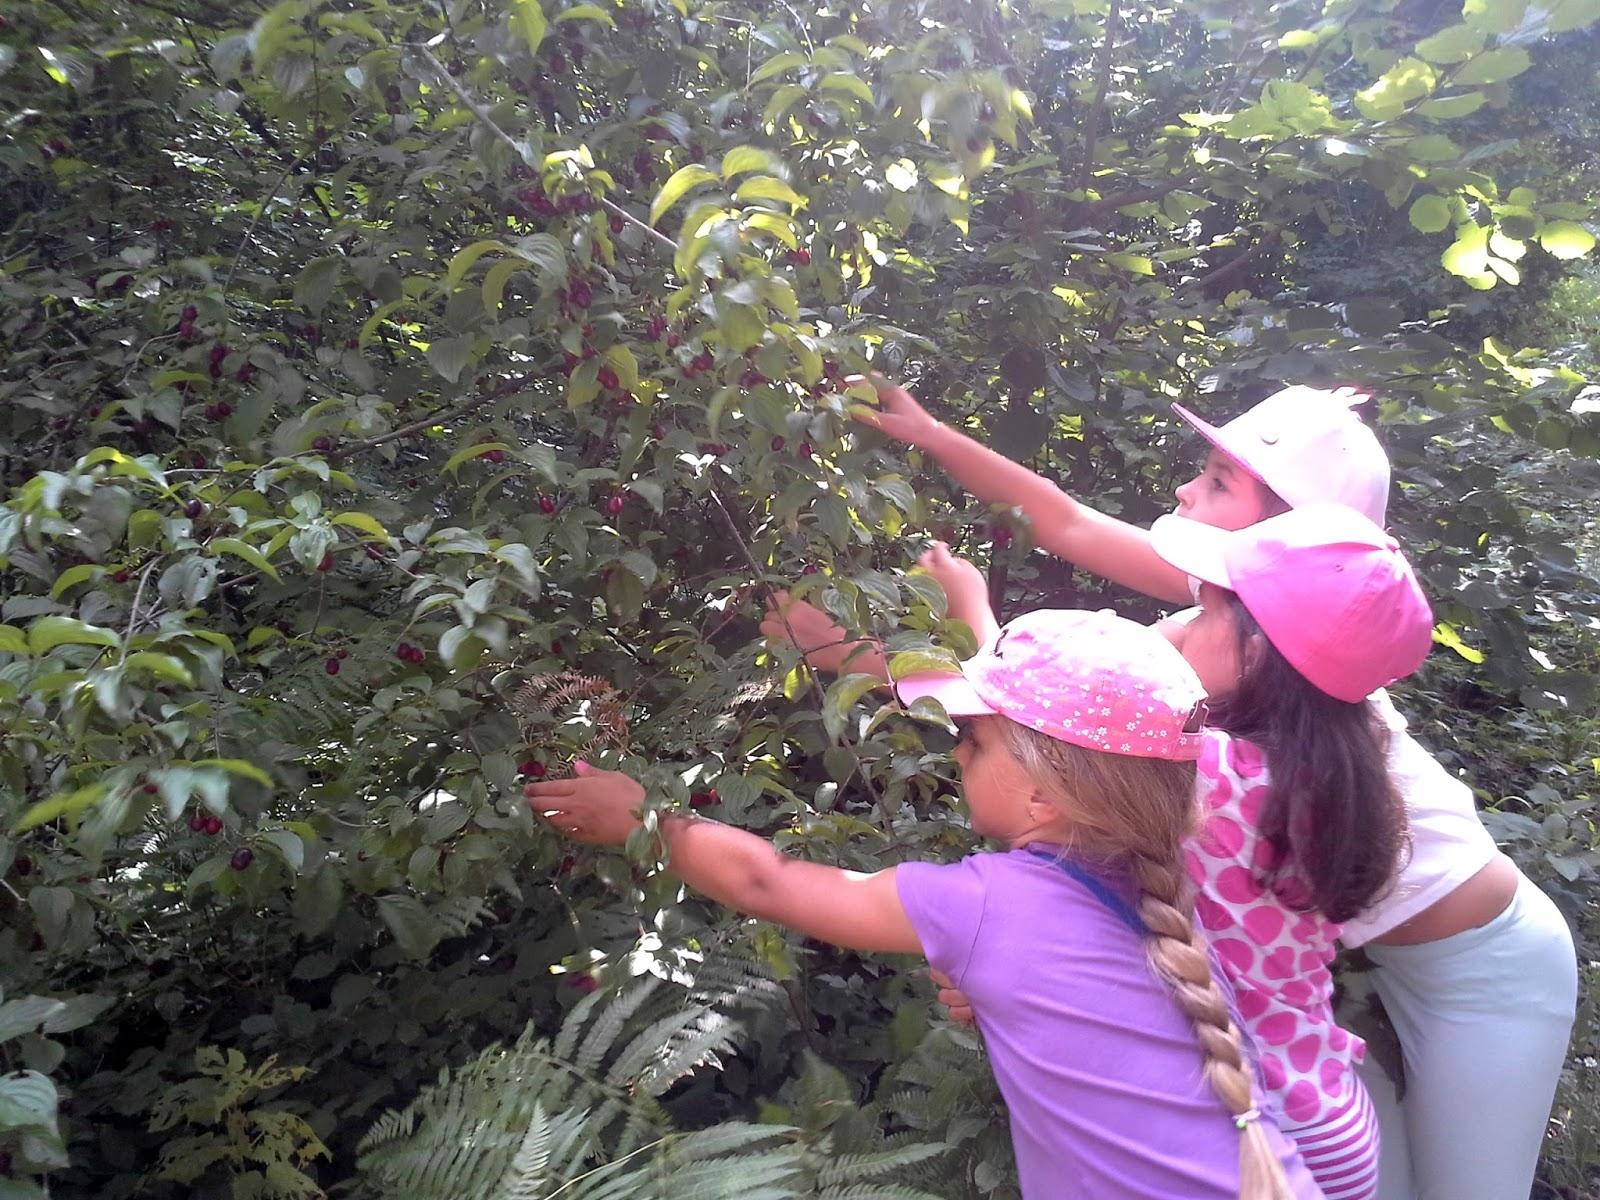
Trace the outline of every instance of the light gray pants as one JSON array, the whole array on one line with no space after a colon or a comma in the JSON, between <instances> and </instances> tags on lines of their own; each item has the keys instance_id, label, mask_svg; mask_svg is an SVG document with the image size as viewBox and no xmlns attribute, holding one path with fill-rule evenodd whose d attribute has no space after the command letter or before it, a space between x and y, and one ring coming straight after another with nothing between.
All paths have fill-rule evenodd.
<instances>
[{"instance_id":1,"label":"light gray pants","mask_svg":"<svg viewBox=\"0 0 1600 1200\"><path fill-rule=\"evenodd\" d=\"M1370 1057L1360 1070L1378 1112L1382 1137L1379 1200L1527 1200L1575 1016L1578 975L1571 932L1553 902L1524 877L1507 909L1487 925L1415 947L1368 944L1365 951L1378 968L1370 976L1399 1038L1405 1066L1406 1092L1397 1103L1394 1085Z\"/></svg>"}]
</instances>

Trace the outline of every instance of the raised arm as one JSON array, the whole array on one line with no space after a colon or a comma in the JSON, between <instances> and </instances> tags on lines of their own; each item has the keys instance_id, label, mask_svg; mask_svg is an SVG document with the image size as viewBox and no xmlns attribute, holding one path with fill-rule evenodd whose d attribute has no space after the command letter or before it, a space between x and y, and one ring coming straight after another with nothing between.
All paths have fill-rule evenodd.
<instances>
[{"instance_id":1,"label":"raised arm","mask_svg":"<svg viewBox=\"0 0 1600 1200\"><path fill-rule=\"evenodd\" d=\"M922 954L921 944L899 899L892 868L867 875L790 858L758 836L711 820L672 814L662 816L659 828L669 850L669 870L693 888L742 913L787 926L807 936L855 950ZM621 845L639 824L644 788L626 774L598 770L579 762L577 778L527 785L525 791L530 807L566 835L591 844Z\"/></svg>"},{"instance_id":2,"label":"raised arm","mask_svg":"<svg viewBox=\"0 0 1600 1200\"><path fill-rule=\"evenodd\" d=\"M1155 597L1171 601L1188 600L1190 595L1186 577L1154 554L1147 530L1099 512L1071 497L1050 481L930 416L905 388L875 377L881 408L858 412L858 419L931 454L955 480L982 502L1018 507L1030 518L1037 543L1051 553L1089 571Z\"/></svg>"}]
</instances>

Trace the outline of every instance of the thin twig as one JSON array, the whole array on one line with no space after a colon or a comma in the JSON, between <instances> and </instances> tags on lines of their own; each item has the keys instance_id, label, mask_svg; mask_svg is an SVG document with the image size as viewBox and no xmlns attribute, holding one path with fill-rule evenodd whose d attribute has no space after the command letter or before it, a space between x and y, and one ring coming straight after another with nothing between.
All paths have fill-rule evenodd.
<instances>
[{"instance_id":1,"label":"thin twig","mask_svg":"<svg viewBox=\"0 0 1600 1200\"><path fill-rule=\"evenodd\" d=\"M226 298L243 257L250 247L257 227L276 198L278 192L289 177L305 160L306 155L302 155L291 161L263 199L257 213L246 230L240 245L231 263L222 291L222 297Z\"/></svg>"},{"instance_id":2,"label":"thin twig","mask_svg":"<svg viewBox=\"0 0 1600 1200\"><path fill-rule=\"evenodd\" d=\"M1116 38L1121 24L1120 0L1111 0L1107 14L1105 36L1099 52L1097 67L1098 80L1095 99L1088 118L1083 159L1076 186L1079 191L1086 188L1093 171L1100 128L1110 83Z\"/></svg>"},{"instance_id":3,"label":"thin twig","mask_svg":"<svg viewBox=\"0 0 1600 1200\"><path fill-rule=\"evenodd\" d=\"M436 424L456 418L497 398L501 398L501 393L497 390L477 395L452 409L440 410L421 419L381 435L339 447L325 455L331 461L336 461L394 440L402 439Z\"/></svg>"},{"instance_id":4,"label":"thin twig","mask_svg":"<svg viewBox=\"0 0 1600 1200\"><path fill-rule=\"evenodd\" d=\"M409 47L422 55L446 85L479 122L512 150L521 161L526 161L527 146L511 137L493 118L460 84L439 61L428 47L408 42ZM602 195L598 201L606 210L641 228L669 249L678 250L676 242Z\"/></svg>"},{"instance_id":5,"label":"thin twig","mask_svg":"<svg viewBox=\"0 0 1600 1200\"><path fill-rule=\"evenodd\" d=\"M140 576L130 608L127 631L124 636L119 666L126 662L129 651L129 643L137 627L139 606L148 578L164 556L156 555L146 566Z\"/></svg>"},{"instance_id":6,"label":"thin twig","mask_svg":"<svg viewBox=\"0 0 1600 1200\"><path fill-rule=\"evenodd\" d=\"M788 12L795 22L801 36L804 40L809 54L814 58L815 54L814 46L804 22L794 8L785 0L777 0L780 6Z\"/></svg>"}]
</instances>

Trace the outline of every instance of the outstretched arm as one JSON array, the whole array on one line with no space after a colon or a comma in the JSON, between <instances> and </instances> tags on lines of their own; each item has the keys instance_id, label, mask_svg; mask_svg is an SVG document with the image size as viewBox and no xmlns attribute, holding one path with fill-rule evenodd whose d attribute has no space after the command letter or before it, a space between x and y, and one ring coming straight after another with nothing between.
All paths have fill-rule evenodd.
<instances>
[{"instance_id":1,"label":"outstretched arm","mask_svg":"<svg viewBox=\"0 0 1600 1200\"><path fill-rule=\"evenodd\" d=\"M1148 531L1095 510L1069 496L1054 483L935 419L902 387L874 377L881 408L858 413L858 419L931 454L952 477L983 503L1019 507L1030 519L1038 545L1084 569L1160 599L1180 601L1190 598L1186 576L1157 556L1151 546Z\"/></svg>"},{"instance_id":2,"label":"outstretched arm","mask_svg":"<svg viewBox=\"0 0 1600 1200\"><path fill-rule=\"evenodd\" d=\"M869 875L789 858L759 836L708 819L664 813L658 826L670 852L669 870L696 890L742 913L787 926L807 936L855 950L921 954L923 948L899 899L892 867ZM528 785L524 790L530 806L565 835L593 844L620 845L639 824L644 788L624 773L597 770L580 761L577 778Z\"/></svg>"}]
</instances>

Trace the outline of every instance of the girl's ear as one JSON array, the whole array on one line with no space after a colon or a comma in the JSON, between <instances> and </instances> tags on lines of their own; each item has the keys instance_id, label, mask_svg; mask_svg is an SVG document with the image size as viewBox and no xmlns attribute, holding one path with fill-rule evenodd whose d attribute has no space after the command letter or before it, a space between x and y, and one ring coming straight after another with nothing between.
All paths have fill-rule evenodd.
<instances>
[{"instance_id":1,"label":"girl's ear","mask_svg":"<svg viewBox=\"0 0 1600 1200\"><path fill-rule=\"evenodd\" d=\"M1242 662L1243 674L1247 675L1253 673L1260 667L1266 656L1268 643L1264 635L1259 632L1253 632L1245 636L1242 647Z\"/></svg>"}]
</instances>

